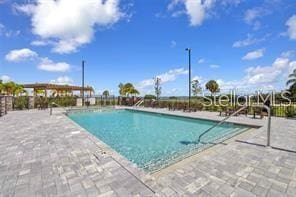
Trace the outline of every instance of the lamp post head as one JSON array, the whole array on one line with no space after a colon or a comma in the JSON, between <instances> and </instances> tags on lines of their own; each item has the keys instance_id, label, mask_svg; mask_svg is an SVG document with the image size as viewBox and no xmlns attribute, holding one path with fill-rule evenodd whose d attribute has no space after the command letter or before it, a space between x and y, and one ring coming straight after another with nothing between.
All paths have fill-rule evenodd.
<instances>
[{"instance_id":1,"label":"lamp post head","mask_svg":"<svg viewBox=\"0 0 296 197\"><path fill-rule=\"evenodd\" d=\"M191 51L191 48L187 48L184 50L188 51Z\"/></svg>"}]
</instances>

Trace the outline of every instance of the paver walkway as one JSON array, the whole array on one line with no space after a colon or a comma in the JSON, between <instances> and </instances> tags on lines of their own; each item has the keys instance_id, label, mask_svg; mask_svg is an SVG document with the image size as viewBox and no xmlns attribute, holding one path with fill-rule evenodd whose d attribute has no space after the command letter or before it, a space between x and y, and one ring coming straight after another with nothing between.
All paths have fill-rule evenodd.
<instances>
[{"instance_id":1,"label":"paver walkway","mask_svg":"<svg viewBox=\"0 0 296 197\"><path fill-rule=\"evenodd\" d=\"M100 194L108 196L147 195L152 195L153 193L146 185L141 182L131 173L124 168L112 157L107 155L103 155L98 146L86 132L75 124L69 119L62 115L49 116L48 111L23 111L21 112L11 112L0 119L0 196L54 196L58 195L63 196L97 196Z\"/></svg>"},{"instance_id":2,"label":"paver walkway","mask_svg":"<svg viewBox=\"0 0 296 197\"><path fill-rule=\"evenodd\" d=\"M63 115L56 114L50 117L47 111L29 111L11 112L5 116L0 118L0 196L133 196L257 196L296 196L296 153L292 150L296 151L296 120L277 118L272 118L272 146L287 149L291 151L262 147L266 142L266 120L251 119L242 116L233 118L232 121L237 121L249 124L264 125L259 129L254 129L228 140L223 143L151 175L145 173L97 139ZM193 113L171 112L160 110L164 113L175 113L189 116L216 119L221 119L216 113L202 112ZM244 143L235 140L240 140L248 143ZM260 145L249 144L255 143ZM154 111L158 110L148 109Z\"/></svg>"}]
</instances>

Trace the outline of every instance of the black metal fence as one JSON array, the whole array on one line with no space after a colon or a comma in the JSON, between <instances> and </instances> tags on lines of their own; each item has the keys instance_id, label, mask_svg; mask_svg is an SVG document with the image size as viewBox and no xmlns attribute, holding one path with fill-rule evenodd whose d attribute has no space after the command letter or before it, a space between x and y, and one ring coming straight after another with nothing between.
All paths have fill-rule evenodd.
<instances>
[{"instance_id":1,"label":"black metal fence","mask_svg":"<svg viewBox=\"0 0 296 197\"><path fill-rule=\"evenodd\" d=\"M184 98L176 98L178 97L170 99L168 98L163 98L158 101L155 101L155 99L144 99L144 103L143 106L146 107L164 108L168 108L172 107L175 109L185 109L188 105L188 99ZM296 102L276 102L272 104L271 105L271 112L272 116L281 117L296 117ZM234 109L240 107L236 104L230 103L227 103L229 102L223 103L223 106L216 103L215 105L208 105L210 104L203 101L205 100L199 100L195 99L197 100L192 100L191 104L192 108L194 108L198 111L203 111L220 112L226 105L228 108L232 108ZM251 107L257 105L262 106L264 102L258 103L253 102L251 106L249 107L248 108L248 114L253 115L254 113L254 107Z\"/></svg>"},{"instance_id":2,"label":"black metal fence","mask_svg":"<svg viewBox=\"0 0 296 197\"><path fill-rule=\"evenodd\" d=\"M281 117L295 117L296 115L296 102L293 102L289 103L284 103L276 104L271 106L271 110L272 116Z\"/></svg>"},{"instance_id":3,"label":"black metal fence","mask_svg":"<svg viewBox=\"0 0 296 197\"><path fill-rule=\"evenodd\" d=\"M107 96L101 95L97 95L99 96L95 96L95 105L102 106L118 105L117 104L117 98L113 95Z\"/></svg>"},{"instance_id":4,"label":"black metal fence","mask_svg":"<svg viewBox=\"0 0 296 197\"><path fill-rule=\"evenodd\" d=\"M0 116L3 116L7 111L12 110L18 110L36 108L39 104L39 102L44 103L40 101L46 99L46 103L54 102L60 105L65 107L70 106L76 106L76 102L79 97L75 97L69 96L65 97L45 98L35 98L26 96L18 97L11 98L9 102L5 101L8 99L4 96L0 96ZM170 98L161 98L158 102L154 99L144 99L142 106L147 107L167 108L174 107L178 109L182 109L187 107L188 103L188 99L185 97L172 97ZM138 97L117 97L113 95L109 96L98 95L91 97L96 101L92 104L98 106L122 105L131 106L138 102L140 98ZM296 117L296 101L291 102L289 103L278 100L271 105L271 110L272 116L281 117ZM221 111L223 107L218 105L205 105L205 100L196 99L192 99L191 106L199 111L208 111L217 112ZM249 107L248 113L253 115L252 107ZM238 106L233 106L229 103L225 103L230 107L234 108Z\"/></svg>"}]
</instances>

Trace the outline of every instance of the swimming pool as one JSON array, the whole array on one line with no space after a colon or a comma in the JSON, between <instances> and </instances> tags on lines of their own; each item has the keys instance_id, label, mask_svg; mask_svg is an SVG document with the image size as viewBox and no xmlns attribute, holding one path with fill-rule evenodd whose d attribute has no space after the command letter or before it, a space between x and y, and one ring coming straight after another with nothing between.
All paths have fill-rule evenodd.
<instances>
[{"instance_id":1,"label":"swimming pool","mask_svg":"<svg viewBox=\"0 0 296 197\"><path fill-rule=\"evenodd\" d=\"M187 157L200 151L207 147L212 146L213 142L217 142L246 130L248 128L240 125L228 124L224 124L216 127L204 136L199 144L197 140L200 134L217 123L216 122L168 115L130 110L105 110L98 112L91 112L73 113L67 114L70 118L98 138L107 144L119 153L145 170L150 172L158 170L183 158Z\"/></svg>"}]
</instances>

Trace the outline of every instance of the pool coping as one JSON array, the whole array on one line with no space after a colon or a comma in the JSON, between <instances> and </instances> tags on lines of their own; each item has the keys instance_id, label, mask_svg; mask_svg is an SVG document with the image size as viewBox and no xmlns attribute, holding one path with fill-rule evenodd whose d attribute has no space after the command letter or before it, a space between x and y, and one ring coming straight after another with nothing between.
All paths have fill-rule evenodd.
<instances>
[{"instance_id":1,"label":"pool coping","mask_svg":"<svg viewBox=\"0 0 296 197\"><path fill-rule=\"evenodd\" d=\"M98 159L98 155L105 157L112 157L113 160L139 181L153 193L155 194L156 192L154 187L157 185L154 183L154 179L149 172L145 172L142 168L138 167L137 164L134 163L119 153L110 146L97 137L95 136L77 123L69 117L68 117L67 113L62 113L64 117L64 118L68 119L71 123L78 127L83 133L88 138L97 146L99 150L92 154L97 158L95 159Z\"/></svg>"},{"instance_id":2,"label":"pool coping","mask_svg":"<svg viewBox=\"0 0 296 197\"><path fill-rule=\"evenodd\" d=\"M190 112L189 111L187 116L187 114L174 114L168 113L164 111L150 111L149 109L141 108L123 107L117 107L114 109L121 109L137 111L149 113L152 113L165 115L178 117L187 118L195 120L204 120L208 121L217 122L217 123L221 121L222 120L216 120L208 118L200 117L196 117L190 116ZM253 123L243 123L231 120L227 120L224 122L230 123L236 125L248 127L258 129L264 126L265 125ZM221 115L220 117L222 117Z\"/></svg>"}]
</instances>

